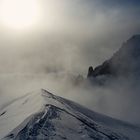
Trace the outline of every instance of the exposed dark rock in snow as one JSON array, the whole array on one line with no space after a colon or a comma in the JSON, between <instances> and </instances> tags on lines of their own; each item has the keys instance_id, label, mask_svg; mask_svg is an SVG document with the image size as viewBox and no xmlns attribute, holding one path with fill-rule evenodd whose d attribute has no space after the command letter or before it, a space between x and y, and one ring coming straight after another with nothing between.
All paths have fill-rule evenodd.
<instances>
[{"instance_id":1,"label":"exposed dark rock in snow","mask_svg":"<svg viewBox=\"0 0 140 140\"><path fill-rule=\"evenodd\" d=\"M63 98L54 95L45 90L35 92L31 93L16 100L4 109L8 110L3 117L0 117L0 124L6 125L8 129L2 130L3 126L0 125L0 139L5 140L53 140L51 139L57 140L61 140L65 139L70 140L133 140L139 140L140 134L140 128L134 126L130 124L117 120L111 118L94 112L87 109L73 102ZM38 108L35 112L33 109L35 104L39 102L43 105ZM13 125L11 125L13 120L16 120Z\"/></svg>"}]
</instances>

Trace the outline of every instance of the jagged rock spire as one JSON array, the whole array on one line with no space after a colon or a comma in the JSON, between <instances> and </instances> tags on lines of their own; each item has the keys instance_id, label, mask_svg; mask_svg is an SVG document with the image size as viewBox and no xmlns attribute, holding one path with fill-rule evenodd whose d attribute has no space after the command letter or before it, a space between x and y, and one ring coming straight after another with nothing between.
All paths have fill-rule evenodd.
<instances>
[{"instance_id":1,"label":"jagged rock spire","mask_svg":"<svg viewBox=\"0 0 140 140\"><path fill-rule=\"evenodd\" d=\"M92 66L90 66L88 70L88 75L87 76L88 78L93 76L94 71Z\"/></svg>"},{"instance_id":2,"label":"jagged rock spire","mask_svg":"<svg viewBox=\"0 0 140 140\"><path fill-rule=\"evenodd\" d=\"M129 40L125 42L122 46L110 59L105 61L100 65L95 68L94 70L92 66L89 67L87 78L88 77L95 77L103 75L120 76L126 76L124 77L131 76L136 76L140 75L140 35L133 35Z\"/></svg>"}]
</instances>

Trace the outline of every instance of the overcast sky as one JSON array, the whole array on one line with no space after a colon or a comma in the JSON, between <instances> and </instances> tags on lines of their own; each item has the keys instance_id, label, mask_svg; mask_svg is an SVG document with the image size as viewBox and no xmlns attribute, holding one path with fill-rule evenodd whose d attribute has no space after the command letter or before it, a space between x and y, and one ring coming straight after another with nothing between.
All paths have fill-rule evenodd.
<instances>
[{"instance_id":1,"label":"overcast sky","mask_svg":"<svg viewBox=\"0 0 140 140\"><path fill-rule=\"evenodd\" d=\"M77 0L73 1L69 0L40 0L41 14L41 18L39 24L35 27L28 30L22 31L16 31L8 29L5 27L1 26L0 33L0 64L3 66L0 70L2 72L31 72L36 71L34 72L57 71L67 71L85 74L87 69L89 65L95 66L101 63L106 59L112 56L112 55L117 49L121 47L121 44L134 34L138 34L140 31L140 20L139 16L140 8L140 2L137 0L119 0L115 1L109 0Z\"/></svg>"},{"instance_id":2,"label":"overcast sky","mask_svg":"<svg viewBox=\"0 0 140 140\"><path fill-rule=\"evenodd\" d=\"M140 114L137 114L139 105L139 95L137 91L133 94L133 88L128 88L122 90L121 82L113 87L105 88L101 88L85 89L83 86L82 89L76 89L66 82L65 76L60 75L63 73L82 74L86 76L88 68L92 64L94 68L113 55L121 46L125 41L135 34L140 34L140 20L139 16L140 10L140 0L36 0L39 2L40 10L40 16L38 24L30 28L21 31L8 28L0 22L0 96L0 105L6 102L6 100L10 100L14 97L39 88L46 88L64 97L68 98L86 106L98 112L117 118L140 124ZM131 113L135 110L135 114ZM0 21L2 17L0 15ZM56 77L56 73L59 75Z\"/></svg>"}]
</instances>

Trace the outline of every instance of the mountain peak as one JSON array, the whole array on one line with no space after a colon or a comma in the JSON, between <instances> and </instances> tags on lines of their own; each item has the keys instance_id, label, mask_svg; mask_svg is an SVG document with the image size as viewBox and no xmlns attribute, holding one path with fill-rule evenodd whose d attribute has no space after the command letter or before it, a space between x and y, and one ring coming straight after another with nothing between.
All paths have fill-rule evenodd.
<instances>
[{"instance_id":1,"label":"mountain peak","mask_svg":"<svg viewBox=\"0 0 140 140\"><path fill-rule=\"evenodd\" d=\"M121 48L108 60L107 60L102 64L98 66L93 70L91 75L87 77L95 77L103 75L121 76L127 76L134 75L132 76L139 75L140 73L140 35L133 35L131 38L124 43L123 44Z\"/></svg>"},{"instance_id":2,"label":"mountain peak","mask_svg":"<svg viewBox=\"0 0 140 140\"><path fill-rule=\"evenodd\" d=\"M139 137L139 128L125 122L119 121L87 109L82 106L71 101L52 94L46 90L42 89L41 91L37 91L27 94L24 96L15 100L10 104L2 110L0 112L1 116L0 117L0 139L3 138L3 140L25 140L34 139L38 140L43 139L55 139L60 140L65 139L69 140L74 139L78 140L85 139L91 140L96 139L105 140L103 139L110 140L126 140L130 139L137 140ZM42 96L43 98L45 100L42 100ZM3 125L6 126L7 127L3 127ZM128 131L131 132L132 133L128 133Z\"/></svg>"}]
</instances>

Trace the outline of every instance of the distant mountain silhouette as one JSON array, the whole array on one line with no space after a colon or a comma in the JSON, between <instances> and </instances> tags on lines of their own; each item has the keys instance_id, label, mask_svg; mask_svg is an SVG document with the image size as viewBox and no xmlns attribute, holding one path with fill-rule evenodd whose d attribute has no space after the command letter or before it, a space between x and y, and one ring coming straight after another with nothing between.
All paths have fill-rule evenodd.
<instances>
[{"instance_id":1,"label":"distant mountain silhouette","mask_svg":"<svg viewBox=\"0 0 140 140\"><path fill-rule=\"evenodd\" d=\"M133 35L129 40L125 42L119 50L108 60L107 60L102 64L98 66L94 69L90 66L89 69L87 77L89 78L91 77L95 77L103 75L120 76L136 76L140 75L140 35Z\"/></svg>"}]
</instances>

